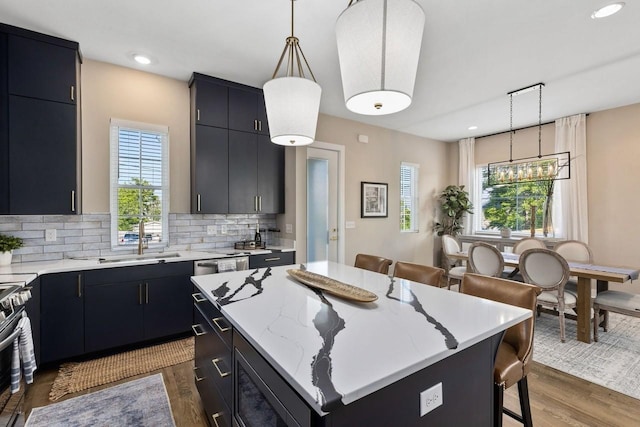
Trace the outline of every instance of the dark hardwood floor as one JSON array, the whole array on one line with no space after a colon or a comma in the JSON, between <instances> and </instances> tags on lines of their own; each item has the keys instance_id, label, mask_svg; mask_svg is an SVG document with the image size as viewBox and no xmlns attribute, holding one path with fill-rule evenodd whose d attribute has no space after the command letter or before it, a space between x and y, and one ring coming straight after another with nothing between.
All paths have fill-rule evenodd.
<instances>
[{"instance_id":1,"label":"dark hardwood floor","mask_svg":"<svg viewBox=\"0 0 640 427\"><path fill-rule=\"evenodd\" d=\"M529 389L534 423L535 427L590 426L626 427L640 425L640 401L614 391L577 378L543 365L534 363L532 371L529 375ZM162 372L169 397L175 421L177 426L207 426L207 422L193 378L193 361L180 364L134 378ZM25 408L28 414L31 408L51 404L47 397L57 373L55 369L37 372L35 383L28 387L25 402ZM505 405L519 413L517 387L513 386L505 392ZM65 396L62 400L84 394L131 380L131 378L115 383L109 384L74 394ZM504 415L504 427L522 426L517 422Z\"/></svg>"}]
</instances>

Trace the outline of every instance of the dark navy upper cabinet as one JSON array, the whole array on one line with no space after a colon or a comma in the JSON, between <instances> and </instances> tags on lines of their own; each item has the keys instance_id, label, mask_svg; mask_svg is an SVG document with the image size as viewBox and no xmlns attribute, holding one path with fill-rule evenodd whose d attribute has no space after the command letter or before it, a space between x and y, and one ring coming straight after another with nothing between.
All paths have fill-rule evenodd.
<instances>
[{"instance_id":1,"label":"dark navy upper cabinet","mask_svg":"<svg viewBox=\"0 0 640 427\"><path fill-rule=\"evenodd\" d=\"M77 82L76 69L77 47L66 47L16 35L10 34L8 40L8 86L10 94L59 102L77 104Z\"/></svg>"},{"instance_id":2,"label":"dark navy upper cabinet","mask_svg":"<svg viewBox=\"0 0 640 427\"><path fill-rule=\"evenodd\" d=\"M80 59L79 47L77 43L6 25L0 24L0 175L0 214L75 214L80 212L80 169L79 165L80 125L80 100L79 81Z\"/></svg>"},{"instance_id":3,"label":"dark navy upper cabinet","mask_svg":"<svg viewBox=\"0 0 640 427\"><path fill-rule=\"evenodd\" d=\"M191 175L192 213L284 213L284 148L270 143L269 130L262 90L236 83L200 74L194 73L189 84L191 89ZM224 97L201 96L203 90L212 93L227 94L226 105L220 105ZM221 115L218 121L208 117L206 123L202 117L205 110ZM205 106L206 101L212 104Z\"/></svg>"}]
</instances>

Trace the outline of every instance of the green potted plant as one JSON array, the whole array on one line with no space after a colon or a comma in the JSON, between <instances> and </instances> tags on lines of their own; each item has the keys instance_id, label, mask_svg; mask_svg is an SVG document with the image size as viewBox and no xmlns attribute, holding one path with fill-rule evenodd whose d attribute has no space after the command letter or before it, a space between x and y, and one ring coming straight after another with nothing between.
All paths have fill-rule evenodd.
<instances>
[{"instance_id":1,"label":"green potted plant","mask_svg":"<svg viewBox=\"0 0 640 427\"><path fill-rule=\"evenodd\" d=\"M23 242L21 238L0 234L0 265L7 265L11 264L12 254L14 249L17 249L23 246Z\"/></svg>"},{"instance_id":2,"label":"green potted plant","mask_svg":"<svg viewBox=\"0 0 640 427\"><path fill-rule=\"evenodd\" d=\"M441 215L440 221L435 223L434 229L439 237L446 234L454 236L458 234L463 229L462 220L465 213L473 213L473 207L470 201L468 192L464 190L464 186L449 185L441 192L438 199L440 203Z\"/></svg>"}]
</instances>

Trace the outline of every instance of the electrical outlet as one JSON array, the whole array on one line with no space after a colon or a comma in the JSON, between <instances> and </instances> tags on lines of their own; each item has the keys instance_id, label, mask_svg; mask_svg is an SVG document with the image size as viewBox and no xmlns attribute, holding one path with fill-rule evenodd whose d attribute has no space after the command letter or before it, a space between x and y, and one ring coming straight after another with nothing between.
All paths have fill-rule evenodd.
<instances>
[{"instance_id":1,"label":"electrical outlet","mask_svg":"<svg viewBox=\"0 0 640 427\"><path fill-rule=\"evenodd\" d=\"M356 226L354 221L346 221L345 228L348 229L352 229L356 228Z\"/></svg>"},{"instance_id":2,"label":"electrical outlet","mask_svg":"<svg viewBox=\"0 0 640 427\"><path fill-rule=\"evenodd\" d=\"M286 224L285 230L286 228L286 233L290 233L289 234L293 233L293 228L292 224Z\"/></svg>"},{"instance_id":3,"label":"electrical outlet","mask_svg":"<svg viewBox=\"0 0 640 427\"><path fill-rule=\"evenodd\" d=\"M45 232L45 241L49 242L53 242L57 240L57 234L56 229L46 229Z\"/></svg>"},{"instance_id":4,"label":"electrical outlet","mask_svg":"<svg viewBox=\"0 0 640 427\"><path fill-rule=\"evenodd\" d=\"M207 235L216 235L216 226L214 225L208 225L207 228Z\"/></svg>"},{"instance_id":5,"label":"electrical outlet","mask_svg":"<svg viewBox=\"0 0 640 427\"><path fill-rule=\"evenodd\" d=\"M439 383L434 386L420 393L420 415L421 417L425 415L443 404L442 383Z\"/></svg>"},{"instance_id":6,"label":"electrical outlet","mask_svg":"<svg viewBox=\"0 0 640 427\"><path fill-rule=\"evenodd\" d=\"M227 226L226 224L222 224L220 227L220 234L224 234L223 235L227 234Z\"/></svg>"}]
</instances>

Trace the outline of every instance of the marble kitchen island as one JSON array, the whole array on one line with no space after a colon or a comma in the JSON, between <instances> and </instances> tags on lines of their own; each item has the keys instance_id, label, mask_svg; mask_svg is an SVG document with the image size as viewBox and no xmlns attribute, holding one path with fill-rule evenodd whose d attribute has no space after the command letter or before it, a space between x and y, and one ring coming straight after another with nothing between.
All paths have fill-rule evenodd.
<instances>
[{"instance_id":1,"label":"marble kitchen island","mask_svg":"<svg viewBox=\"0 0 640 427\"><path fill-rule=\"evenodd\" d=\"M288 275L286 270L301 267L296 265L192 277L200 293L196 293L196 326L196 378L205 408L217 425L257 425L280 418L280 425L372 426L413 425L492 425L493 359L504 330L530 317L530 311L449 291L330 262L308 263L305 269L374 292L379 298L371 303L352 302L305 286ZM215 388L205 390L203 379L212 377ZM212 336L219 342L215 345L208 342ZM213 410L208 401L220 403Z\"/></svg>"}]
</instances>

